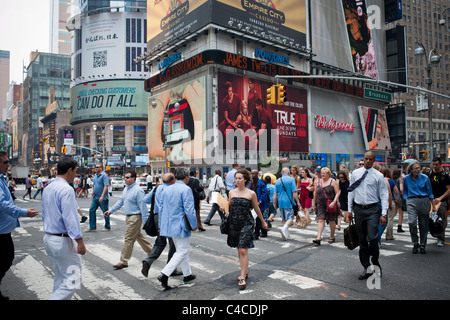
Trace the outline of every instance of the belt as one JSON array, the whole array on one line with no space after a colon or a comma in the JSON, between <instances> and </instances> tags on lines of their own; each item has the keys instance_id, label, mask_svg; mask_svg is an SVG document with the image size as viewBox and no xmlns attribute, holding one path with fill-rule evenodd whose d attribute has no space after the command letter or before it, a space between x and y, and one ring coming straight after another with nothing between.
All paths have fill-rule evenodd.
<instances>
[{"instance_id":1,"label":"belt","mask_svg":"<svg viewBox=\"0 0 450 320\"><path fill-rule=\"evenodd\" d=\"M416 196L410 197L407 199L421 198L428 198L427 194L426 196Z\"/></svg>"},{"instance_id":2,"label":"belt","mask_svg":"<svg viewBox=\"0 0 450 320\"><path fill-rule=\"evenodd\" d=\"M46 234L54 236L63 237L69 237L69 235L65 233L54 234L46 233Z\"/></svg>"},{"instance_id":3,"label":"belt","mask_svg":"<svg viewBox=\"0 0 450 320\"><path fill-rule=\"evenodd\" d=\"M368 209L378 205L378 203L374 203L366 205L362 205L355 202L354 201L354 206L355 206L362 209Z\"/></svg>"}]
</instances>

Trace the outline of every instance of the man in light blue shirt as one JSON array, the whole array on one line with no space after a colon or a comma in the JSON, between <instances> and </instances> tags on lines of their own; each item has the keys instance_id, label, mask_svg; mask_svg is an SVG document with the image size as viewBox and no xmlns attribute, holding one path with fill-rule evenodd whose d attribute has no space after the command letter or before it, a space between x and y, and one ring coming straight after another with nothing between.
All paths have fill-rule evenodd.
<instances>
[{"instance_id":1,"label":"man in light blue shirt","mask_svg":"<svg viewBox=\"0 0 450 320\"><path fill-rule=\"evenodd\" d=\"M77 204L75 190L68 183L72 183L76 175L77 166L77 162L68 156L58 162L57 169L57 177L50 185L46 187L46 193L42 193L42 212L45 249L51 261L55 276L53 290L50 300L70 300L76 289L80 288L81 284L81 256L87 252L84 243L78 218Z\"/></svg>"},{"instance_id":2,"label":"man in light blue shirt","mask_svg":"<svg viewBox=\"0 0 450 320\"><path fill-rule=\"evenodd\" d=\"M2 279L11 266L14 259L14 246L11 233L19 224L18 217L33 217L39 213L33 209L21 209L15 205L10 192L7 186L4 176L7 172L9 168L9 160L6 152L1 151L0 154L0 285ZM0 293L0 301L9 299L4 296Z\"/></svg>"},{"instance_id":3,"label":"man in light blue shirt","mask_svg":"<svg viewBox=\"0 0 450 320\"><path fill-rule=\"evenodd\" d=\"M289 168L286 167L282 169L282 177L276 180L275 187L275 191L273 197L273 202L275 209L279 208L282 220L283 226L280 230L281 235L283 240L289 239L289 232L288 230L289 226L293 225L293 221L296 213L295 213L293 208L293 204L297 204L300 211L301 207L299 199L296 186L295 179L289 176L290 173Z\"/></svg>"},{"instance_id":4,"label":"man in light blue shirt","mask_svg":"<svg viewBox=\"0 0 450 320\"><path fill-rule=\"evenodd\" d=\"M176 268L180 265L184 276L184 283L194 280L196 277L192 274L189 262L189 252L191 231L197 230L197 223L193 193L191 188L187 186L189 179L189 169L185 168L177 168L175 175L176 180L175 184L169 186L162 192L162 205L159 215L159 219L160 235L172 238L176 247L176 251L172 258L163 269L158 279L166 290L171 288L168 285L168 278Z\"/></svg>"},{"instance_id":5,"label":"man in light blue shirt","mask_svg":"<svg viewBox=\"0 0 450 320\"><path fill-rule=\"evenodd\" d=\"M419 248L422 255L426 253L427 238L429 230L429 217L430 209L436 212L434 203L429 201L435 198L432 189L431 182L428 176L420 173L421 167L419 161L412 161L407 168L408 175L404 177L403 188L403 196L406 200L410 233L413 246L412 254L418 254ZM419 225L420 239L418 236L418 227Z\"/></svg>"},{"instance_id":6,"label":"man in light blue shirt","mask_svg":"<svg viewBox=\"0 0 450 320\"><path fill-rule=\"evenodd\" d=\"M148 277L148 273L151 266L153 262L157 260L167 245L167 241L169 241L169 250L167 263L169 262L176 250L172 238L163 236L158 233L152 250L150 254L147 258L143 260L143 264L141 272L146 277ZM145 196L144 202L151 205L153 194L155 194L153 209L156 219L155 223L158 224L159 214L163 205L162 199L162 195L165 189L176 182L175 177L172 173L167 173L162 176L163 184L156 187L152 189L150 193ZM181 272L175 270L172 274L172 276L177 275L181 275ZM149 216L150 215L146 214L143 219L144 223L146 222Z\"/></svg>"},{"instance_id":7,"label":"man in light blue shirt","mask_svg":"<svg viewBox=\"0 0 450 320\"><path fill-rule=\"evenodd\" d=\"M92 200L91 205L89 211L89 227L88 231L96 231L96 212L99 206L104 214L108 210L109 206L109 197L108 193L109 179L107 174L103 170L103 165L99 163L100 164L96 164L96 168L97 174L94 176L93 181L94 186ZM110 217L105 215L105 231L110 231Z\"/></svg>"},{"instance_id":8,"label":"man in light blue shirt","mask_svg":"<svg viewBox=\"0 0 450 320\"><path fill-rule=\"evenodd\" d=\"M235 188L235 178L234 176L238 169L240 169L240 165L238 164L233 164L233 169L227 173L227 175L225 179L226 186L226 190L227 196L229 191Z\"/></svg>"},{"instance_id":9,"label":"man in light blue shirt","mask_svg":"<svg viewBox=\"0 0 450 320\"><path fill-rule=\"evenodd\" d=\"M125 210L127 227L125 232L124 245L121 254L120 262L112 267L116 269L122 269L128 267L128 261L130 260L135 241L137 241L146 253L151 254L152 246L141 232L143 221L142 217L147 213L148 209L144 199L145 193L136 183L136 171L130 170L125 175L125 182L126 186L120 198L111 209L104 213L105 217L109 217L110 215L124 206Z\"/></svg>"}]
</instances>

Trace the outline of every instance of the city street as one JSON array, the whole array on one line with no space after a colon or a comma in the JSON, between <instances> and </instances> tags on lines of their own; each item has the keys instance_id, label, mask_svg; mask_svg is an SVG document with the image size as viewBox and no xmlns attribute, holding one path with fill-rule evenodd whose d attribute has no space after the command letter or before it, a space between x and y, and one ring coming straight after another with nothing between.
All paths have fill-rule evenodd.
<instances>
[{"instance_id":1,"label":"city street","mask_svg":"<svg viewBox=\"0 0 450 320\"><path fill-rule=\"evenodd\" d=\"M255 241L255 248L249 250L250 262L247 290L239 291L236 278L240 275L236 249L227 247L225 235L220 234L218 213L212 220L213 226L204 225L206 232L193 232L191 240L190 263L197 280L184 285L182 276L168 279L173 290L164 291L156 279L167 260L167 249L153 265L147 278L141 274L141 262L146 254L136 242L129 268L115 270L112 266L119 262L125 228L125 217L122 209L111 216L112 231L103 231L103 217L99 209L97 215L97 232L85 232L89 226L88 221L82 225L87 252L83 259L82 284L73 299L83 300L249 300L255 303L271 300L427 300L450 299L450 243L441 248L436 246L436 240L429 235L427 254L412 254L406 215L403 227L406 233L396 233L397 223L396 218L394 231L395 241L385 241L383 236L380 261L384 277L379 281L362 281L357 279L362 271L358 256L358 249L348 250L343 243L343 229L348 225L343 222L341 230L337 232L336 243L327 244L329 234L325 235L320 247L311 242L315 238L317 225L314 220L307 229L290 228L291 240L282 241L279 230L282 224L278 215L268 237ZM2 282L2 293L12 300L47 300L51 295L53 283L52 269L44 248L41 215L34 218L22 218L20 227L13 232L16 256L12 267ZM16 204L23 208L34 208L41 211L40 195L34 200L22 200L23 190L16 190ZM87 216L90 200L83 198L78 200L79 206ZM201 210L202 222L206 218L210 205L203 201ZM110 201L110 208L119 198L121 191L114 191Z\"/></svg>"}]
</instances>

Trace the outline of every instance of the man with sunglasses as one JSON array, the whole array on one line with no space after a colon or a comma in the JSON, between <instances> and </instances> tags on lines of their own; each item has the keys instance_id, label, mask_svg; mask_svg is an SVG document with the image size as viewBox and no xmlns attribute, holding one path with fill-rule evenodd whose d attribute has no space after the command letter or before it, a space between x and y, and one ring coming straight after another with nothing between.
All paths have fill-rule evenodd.
<instances>
[{"instance_id":1,"label":"man with sunglasses","mask_svg":"<svg viewBox=\"0 0 450 320\"><path fill-rule=\"evenodd\" d=\"M109 208L109 197L108 193L109 179L107 174L103 170L103 166L100 162L100 164L96 164L96 170L97 174L94 176L93 181L94 186L91 205L89 211L89 229L86 231L96 231L96 212L99 206L104 214ZM110 217L105 215L105 231L110 231Z\"/></svg>"},{"instance_id":2,"label":"man with sunglasses","mask_svg":"<svg viewBox=\"0 0 450 320\"><path fill-rule=\"evenodd\" d=\"M14 246L11 233L19 224L18 217L34 217L39 213L33 209L22 209L16 206L6 183L4 176L7 172L9 168L9 161L6 152L1 151L0 154L0 284L2 279L11 266L14 259ZM4 296L0 293L0 301L9 299Z\"/></svg>"},{"instance_id":3,"label":"man with sunglasses","mask_svg":"<svg viewBox=\"0 0 450 320\"><path fill-rule=\"evenodd\" d=\"M141 232L143 221L142 217L145 215L148 210L146 203L144 202L145 192L135 183L137 175L135 171L130 170L125 175L125 181L126 187L123 191L120 199L116 202L112 208L104 213L105 217L108 217L113 213L118 210L123 206L125 208L126 220L126 229L124 239L124 245L121 254L120 262L113 266L116 270L122 269L128 267L128 261L130 260L135 241L137 241L148 256L152 250L152 246Z\"/></svg>"}]
</instances>

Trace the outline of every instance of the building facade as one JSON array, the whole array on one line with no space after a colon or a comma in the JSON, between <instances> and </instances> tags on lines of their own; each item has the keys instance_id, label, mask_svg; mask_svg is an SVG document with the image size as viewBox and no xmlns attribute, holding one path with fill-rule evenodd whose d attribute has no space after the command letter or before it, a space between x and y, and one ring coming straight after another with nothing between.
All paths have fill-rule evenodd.
<instances>
[{"instance_id":1,"label":"building facade","mask_svg":"<svg viewBox=\"0 0 450 320\"><path fill-rule=\"evenodd\" d=\"M450 58L448 54L448 48L450 37L449 29L450 23L440 24L441 19L448 20L449 12L449 2L444 0L403 0L403 18L389 25L388 28L392 28L397 25L404 26L406 30L406 46L408 86L427 88L426 77L427 79L426 62L430 51L435 49L437 55L442 55L439 64L431 68L431 91L448 95L450 91ZM408 138L408 147L404 149L404 154L422 160L426 160L429 149L429 132L428 111L419 111L417 103L418 91L410 90L408 92L394 95L392 103L401 103L406 105ZM450 100L439 96L432 96L429 102L432 106L434 154L442 157L447 161L448 156L447 147L450 137ZM415 55L415 49L419 47L418 42L422 43L426 51L426 57Z\"/></svg>"},{"instance_id":2,"label":"building facade","mask_svg":"<svg viewBox=\"0 0 450 320\"><path fill-rule=\"evenodd\" d=\"M140 166L145 172L148 161L147 119L149 94L144 90L143 80L148 77L148 70L143 63L136 63L135 59L146 52L147 24L146 1L88 1L80 1L81 13L69 20L68 28L71 32L73 41L71 95L71 123L74 127L76 137L75 141L83 165L93 167L96 161L101 161L108 166L120 169L132 164Z\"/></svg>"},{"instance_id":3,"label":"building facade","mask_svg":"<svg viewBox=\"0 0 450 320\"><path fill-rule=\"evenodd\" d=\"M4 50L0 50L0 114L1 120L6 120L7 112L7 95L9 91L10 83L10 51Z\"/></svg>"},{"instance_id":4,"label":"building facade","mask_svg":"<svg viewBox=\"0 0 450 320\"><path fill-rule=\"evenodd\" d=\"M32 52L30 55L30 62L26 70L26 77L23 85L22 128L22 156L25 165L30 166L34 165L33 156L39 151L41 155L43 151L42 132L42 124L40 120L47 115L45 113L48 105L49 97L49 90L52 85L55 89L55 94L59 109L69 109L70 105L70 89L71 63L70 56L38 52Z\"/></svg>"},{"instance_id":5,"label":"building facade","mask_svg":"<svg viewBox=\"0 0 450 320\"><path fill-rule=\"evenodd\" d=\"M390 98L389 88L379 85L368 86L364 79L386 80L386 46L384 27L367 30L368 7L375 4L383 13L384 1L338 2L308 1L271 1L271 5L255 2L210 0L206 1L157 1L148 13L148 51L146 62L151 70L151 77L145 81L145 89L152 94L148 106L149 142L149 158L156 173L162 173L167 166L188 165L201 173L212 174L216 168L226 173L235 161L246 167L268 167L275 160L277 166L308 166L325 165L336 170L341 163L352 169L368 149L375 150L378 161L385 161L391 147L384 110L390 99L379 99L385 95ZM276 84L282 85L287 92L287 101L268 101L268 91ZM362 42L354 43L354 36L346 26L353 23L365 36ZM346 75L353 79L333 80L326 75ZM324 77L322 79L300 78L311 75ZM272 94L278 96L281 88L277 88Z\"/></svg>"}]
</instances>

